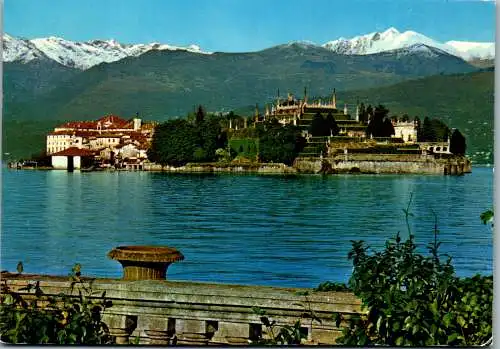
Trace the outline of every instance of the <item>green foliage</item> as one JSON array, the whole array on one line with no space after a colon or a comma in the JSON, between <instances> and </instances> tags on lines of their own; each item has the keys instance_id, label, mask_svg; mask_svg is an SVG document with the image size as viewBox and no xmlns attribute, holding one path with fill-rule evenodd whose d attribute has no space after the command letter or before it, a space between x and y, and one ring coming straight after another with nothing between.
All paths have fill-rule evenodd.
<instances>
[{"instance_id":1,"label":"green foliage","mask_svg":"<svg viewBox=\"0 0 500 349\"><path fill-rule=\"evenodd\" d=\"M471 278L456 278L450 256L443 262L439 250L438 234L436 218L434 233L434 241L428 245L429 255L425 256L416 252L417 247L409 228L408 218L411 214L408 208L404 210L408 226L409 238L403 242L398 232L396 237L387 241L384 250L369 253L370 249L363 241L353 241L348 257L353 263L353 273L348 284L355 294L362 299L366 315L357 315L348 319L348 325L344 327L338 342L349 346L358 345L422 346L439 345L479 345L484 343L492 336L492 315L493 283L492 276L475 276ZM339 327L343 318L343 314L337 314L333 317Z\"/></svg>"},{"instance_id":2,"label":"green foliage","mask_svg":"<svg viewBox=\"0 0 500 349\"><path fill-rule=\"evenodd\" d=\"M148 158L152 161L163 164L176 165L183 165L190 161L193 161L194 154L198 144L200 143L199 135L195 126L189 123L185 120L171 120L157 126L153 138L151 147L148 151Z\"/></svg>"},{"instance_id":3,"label":"green foliage","mask_svg":"<svg viewBox=\"0 0 500 349\"><path fill-rule=\"evenodd\" d=\"M326 127L324 118L323 117L320 112L317 112L313 117L311 124L309 128L309 133L313 136L329 136L329 131Z\"/></svg>"},{"instance_id":4,"label":"green foliage","mask_svg":"<svg viewBox=\"0 0 500 349\"><path fill-rule=\"evenodd\" d=\"M314 290L316 292L327 292L331 291L338 292L347 292L352 290L348 287L348 286L343 283L338 283L327 281L318 285Z\"/></svg>"},{"instance_id":5,"label":"green foliage","mask_svg":"<svg viewBox=\"0 0 500 349\"><path fill-rule=\"evenodd\" d=\"M450 143L450 150L453 154L464 155L466 151L466 139L458 129L455 129L452 134L451 136Z\"/></svg>"},{"instance_id":6,"label":"green foliage","mask_svg":"<svg viewBox=\"0 0 500 349\"><path fill-rule=\"evenodd\" d=\"M202 106L200 105L199 105L196 113L196 117L195 119L197 124L199 124L203 122L205 117L205 111L204 111Z\"/></svg>"},{"instance_id":7,"label":"green foliage","mask_svg":"<svg viewBox=\"0 0 500 349\"><path fill-rule=\"evenodd\" d=\"M194 124L186 120L171 120L157 126L153 139L151 148L148 152L148 158L152 161L163 164L178 166L182 166L189 162L201 162L214 161L217 159L216 150L220 148L225 148L227 141L227 137L226 133L222 131L220 118L216 116L212 116L197 121Z\"/></svg>"},{"instance_id":8,"label":"green foliage","mask_svg":"<svg viewBox=\"0 0 500 349\"><path fill-rule=\"evenodd\" d=\"M431 119L425 116L421 132L421 136L417 141L428 142L443 142L447 141L450 133L448 126L443 122L437 119Z\"/></svg>"},{"instance_id":9,"label":"green foliage","mask_svg":"<svg viewBox=\"0 0 500 349\"><path fill-rule=\"evenodd\" d=\"M319 111L313 117L311 124L309 128L309 133L315 137L334 136L338 135L340 130L332 113L330 111L325 118Z\"/></svg>"},{"instance_id":10,"label":"green foliage","mask_svg":"<svg viewBox=\"0 0 500 349\"><path fill-rule=\"evenodd\" d=\"M366 131L367 137L373 136L374 137L390 137L395 134L394 127L393 127L390 119L388 118L389 110L382 105L378 105L374 110L372 116L369 121Z\"/></svg>"},{"instance_id":11,"label":"green foliage","mask_svg":"<svg viewBox=\"0 0 500 349\"><path fill-rule=\"evenodd\" d=\"M275 320L270 320L265 311L255 306L252 310L253 310L255 314L259 315L262 323L265 327L266 338L259 337L254 343L260 345L296 345L301 344L302 340L307 338L301 327L301 320L299 319L295 322L293 326L289 325L281 325L279 329Z\"/></svg>"},{"instance_id":12,"label":"green foliage","mask_svg":"<svg viewBox=\"0 0 500 349\"><path fill-rule=\"evenodd\" d=\"M331 111L327 114L327 115L325 124L329 131L328 137L329 136L336 136L339 134L340 130L333 115Z\"/></svg>"},{"instance_id":13,"label":"green foliage","mask_svg":"<svg viewBox=\"0 0 500 349\"><path fill-rule=\"evenodd\" d=\"M306 142L298 127L290 125L282 126L276 123L266 123L264 133L259 140L259 159L263 162L279 162L291 165L298 154L302 151L305 146Z\"/></svg>"},{"instance_id":14,"label":"green foliage","mask_svg":"<svg viewBox=\"0 0 500 349\"><path fill-rule=\"evenodd\" d=\"M493 210L485 210L487 211L482 212L480 216L480 218L483 224L487 224L491 222L493 225L494 214Z\"/></svg>"},{"instance_id":15,"label":"green foliage","mask_svg":"<svg viewBox=\"0 0 500 349\"><path fill-rule=\"evenodd\" d=\"M105 292L98 296L93 295L92 291L80 278L80 266L76 264L70 276L72 292L77 285L78 296L61 294L57 296L45 296L38 282L30 284L16 292L10 289L5 280L2 286L0 305L0 337L2 341L15 344L83 344L87 345L110 344L111 340L107 326L102 321L102 312L111 306L111 302L107 300Z\"/></svg>"},{"instance_id":16,"label":"green foliage","mask_svg":"<svg viewBox=\"0 0 500 349\"><path fill-rule=\"evenodd\" d=\"M256 159L259 151L259 138L231 138L229 141L229 145L232 151L234 151L238 156L242 156L249 159Z\"/></svg>"}]
</instances>

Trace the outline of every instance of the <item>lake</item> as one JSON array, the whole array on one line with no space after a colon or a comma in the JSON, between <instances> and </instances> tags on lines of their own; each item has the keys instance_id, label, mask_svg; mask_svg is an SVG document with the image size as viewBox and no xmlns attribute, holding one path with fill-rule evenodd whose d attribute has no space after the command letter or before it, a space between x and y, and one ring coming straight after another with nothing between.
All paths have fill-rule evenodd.
<instances>
[{"instance_id":1,"label":"lake","mask_svg":"<svg viewBox=\"0 0 500 349\"><path fill-rule=\"evenodd\" d=\"M425 245L433 240L434 219L433 210L437 214L441 252L451 254L457 275L492 274L492 227L480 223L479 214L493 205L493 168L473 167L473 173L458 177L422 175L306 175L293 177L246 175L196 175L137 172L109 172L22 171L3 169L1 270L15 271L18 261L23 261L25 272L66 275L77 261L82 265L82 274L100 277L121 277L121 267L118 262L108 259L106 255L113 247L124 245L165 245L177 248L185 255L185 260L168 268L168 279L292 287L314 287L325 281L347 282L353 265L347 258L352 240L364 240L372 246L379 248L399 231L405 238L408 234L403 212L413 192L411 227L421 251L426 252Z\"/></svg>"}]
</instances>

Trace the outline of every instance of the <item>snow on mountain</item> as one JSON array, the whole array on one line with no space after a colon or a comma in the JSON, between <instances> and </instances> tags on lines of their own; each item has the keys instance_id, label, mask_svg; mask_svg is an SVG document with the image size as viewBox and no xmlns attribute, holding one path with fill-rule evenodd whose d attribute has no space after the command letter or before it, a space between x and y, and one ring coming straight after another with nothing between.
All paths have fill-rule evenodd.
<instances>
[{"instance_id":1,"label":"snow on mountain","mask_svg":"<svg viewBox=\"0 0 500 349\"><path fill-rule=\"evenodd\" d=\"M36 59L49 58L63 65L84 70L103 62L113 62L128 57L135 57L152 50L183 50L203 54L210 54L210 52L204 52L196 45L181 47L158 43L140 44L122 44L114 40L95 40L84 42L75 42L56 37L40 38L29 40L16 38L4 33L3 38L3 60L7 62L15 61L28 62ZM432 47L467 60L478 59L492 59L495 55L495 43L487 43L456 41L441 43L422 34L412 31L406 31L402 33L392 27L383 32L376 32L354 37L350 39L340 38L326 43L320 46L340 54L351 55L363 55L409 48L401 54L418 51L430 54L437 54L428 50ZM297 45L305 49L319 46L309 41L298 41L280 46Z\"/></svg>"},{"instance_id":2,"label":"snow on mountain","mask_svg":"<svg viewBox=\"0 0 500 349\"><path fill-rule=\"evenodd\" d=\"M350 39L341 38L336 40L330 41L321 46L340 54L353 55L363 55L376 53L411 47L418 44L422 44L429 47L433 47L462 58L468 61L471 57L478 58L490 58L494 57L494 43L481 43L469 42L449 41L445 43L439 42L419 33L412 31L406 31L401 33L396 29L392 27L383 32L375 32L364 35L354 37Z\"/></svg>"},{"instance_id":3,"label":"snow on mountain","mask_svg":"<svg viewBox=\"0 0 500 349\"><path fill-rule=\"evenodd\" d=\"M56 37L40 38L29 40L18 39L4 33L3 47L4 51L3 56L4 61L8 62L13 61L18 61L27 62L45 56L63 65L84 70L103 62L113 62L131 56L138 56L146 52L153 50L184 50L202 54L208 54L208 52L203 52L198 45L191 45L187 47L181 47L158 43L142 44L122 44L114 40L95 40L84 42L75 42Z\"/></svg>"},{"instance_id":4,"label":"snow on mountain","mask_svg":"<svg viewBox=\"0 0 500 349\"><path fill-rule=\"evenodd\" d=\"M450 53L438 48L421 43L416 43L402 48L398 48L387 51L382 52L388 52L395 53L397 57L408 55L417 54L422 57L435 58L444 55L449 55Z\"/></svg>"},{"instance_id":5,"label":"snow on mountain","mask_svg":"<svg viewBox=\"0 0 500 349\"><path fill-rule=\"evenodd\" d=\"M19 61L25 63L35 59L44 58L46 57L43 52L39 50L28 40L15 38L7 34L3 34L3 55L4 61Z\"/></svg>"},{"instance_id":6,"label":"snow on mountain","mask_svg":"<svg viewBox=\"0 0 500 349\"><path fill-rule=\"evenodd\" d=\"M495 43L481 42L454 41L449 41L445 44L452 47L460 54L460 56L466 60L481 59L495 59Z\"/></svg>"}]
</instances>

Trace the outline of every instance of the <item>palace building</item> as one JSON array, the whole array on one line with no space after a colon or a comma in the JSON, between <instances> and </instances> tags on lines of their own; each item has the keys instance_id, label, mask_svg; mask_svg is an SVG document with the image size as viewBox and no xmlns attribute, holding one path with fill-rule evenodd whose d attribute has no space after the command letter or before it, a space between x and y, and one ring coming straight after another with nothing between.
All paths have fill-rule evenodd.
<instances>
[{"instance_id":1,"label":"palace building","mask_svg":"<svg viewBox=\"0 0 500 349\"><path fill-rule=\"evenodd\" d=\"M359 106L356 106L356 113L354 119L349 113L348 106L346 103L341 109L337 105L337 98L335 88L333 91L331 99L327 100L318 99L310 102L307 93L307 89L304 89L304 95L303 99L296 99L294 95L289 93L286 99L281 100L278 89L278 94L275 102L271 104L271 109L267 104L263 118L256 118L256 122L261 122L271 118L276 118L282 125L291 124L301 127L306 132L314 116L318 113L325 117L331 113L340 129L339 136L356 137L365 137L365 132L366 124L360 121L359 116ZM258 109L255 114L258 115Z\"/></svg>"}]
</instances>

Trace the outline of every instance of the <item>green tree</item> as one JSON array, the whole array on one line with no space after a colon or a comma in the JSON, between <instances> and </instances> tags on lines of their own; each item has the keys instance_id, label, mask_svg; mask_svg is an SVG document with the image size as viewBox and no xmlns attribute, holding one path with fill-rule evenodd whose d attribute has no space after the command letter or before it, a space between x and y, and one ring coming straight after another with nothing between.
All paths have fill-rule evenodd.
<instances>
[{"instance_id":1,"label":"green tree","mask_svg":"<svg viewBox=\"0 0 500 349\"><path fill-rule=\"evenodd\" d=\"M367 122L368 120L366 108L364 104L365 103L361 103L359 107L359 120L362 122Z\"/></svg>"},{"instance_id":2,"label":"green tree","mask_svg":"<svg viewBox=\"0 0 500 349\"><path fill-rule=\"evenodd\" d=\"M349 283L350 289L362 300L363 308L368 312L364 315L354 315L349 318L347 326L343 326L342 335L336 342L349 346L369 346L378 345L401 346L431 346L435 345L468 346L484 344L491 339L492 331L493 277L477 275L471 278L457 278L450 257L439 253L437 217L434 222L434 239L427 246L429 252L427 256L417 253L417 248L410 230L409 217L409 206L404 210L409 237L406 241L402 241L398 232L396 237L387 241L382 251L374 251L362 241L353 241L348 257L353 263L353 271ZM343 320L342 313L334 315L338 328Z\"/></svg>"},{"instance_id":3,"label":"green tree","mask_svg":"<svg viewBox=\"0 0 500 349\"><path fill-rule=\"evenodd\" d=\"M430 119L429 117L425 117L424 122L422 128L422 141L427 142L442 142L447 141L449 133L449 129L445 123L437 119Z\"/></svg>"},{"instance_id":4,"label":"green tree","mask_svg":"<svg viewBox=\"0 0 500 349\"><path fill-rule=\"evenodd\" d=\"M320 112L317 112L313 117L309 130L312 136L329 136L330 134L330 129L328 124L324 117L322 116Z\"/></svg>"},{"instance_id":5,"label":"green tree","mask_svg":"<svg viewBox=\"0 0 500 349\"><path fill-rule=\"evenodd\" d=\"M151 147L148 151L148 158L152 161L165 165L182 166L189 162L194 160L195 151L201 143L200 136L196 126L191 124L186 120L170 120L157 126L153 138Z\"/></svg>"},{"instance_id":6,"label":"green tree","mask_svg":"<svg viewBox=\"0 0 500 349\"><path fill-rule=\"evenodd\" d=\"M330 132L328 135L337 136L340 131L340 130L333 115L331 111L327 114L326 123L326 125Z\"/></svg>"},{"instance_id":7,"label":"green tree","mask_svg":"<svg viewBox=\"0 0 500 349\"><path fill-rule=\"evenodd\" d=\"M225 148L227 141L227 133L222 131L221 122L220 118L216 116L208 117L197 125L197 130L199 133L198 141L197 145L204 150L202 154L199 150L198 153L198 157L194 161L216 161L216 156L215 151L219 148Z\"/></svg>"},{"instance_id":8,"label":"green tree","mask_svg":"<svg viewBox=\"0 0 500 349\"><path fill-rule=\"evenodd\" d=\"M259 139L259 158L264 162L279 162L291 165L300 151L302 151L306 143L305 139L301 136L301 132L298 127L290 125L283 126L279 125L268 124L264 133Z\"/></svg>"},{"instance_id":9,"label":"green tree","mask_svg":"<svg viewBox=\"0 0 500 349\"><path fill-rule=\"evenodd\" d=\"M373 112L373 115L367 127L366 133L369 138L372 134L373 137L389 137L394 134L394 129L391 122L389 118L388 119L389 110L382 105L378 105Z\"/></svg>"},{"instance_id":10,"label":"green tree","mask_svg":"<svg viewBox=\"0 0 500 349\"><path fill-rule=\"evenodd\" d=\"M196 123L199 124L204 121L205 116L205 112L202 106L200 105L199 104L196 114Z\"/></svg>"},{"instance_id":11,"label":"green tree","mask_svg":"<svg viewBox=\"0 0 500 349\"><path fill-rule=\"evenodd\" d=\"M371 107L371 103L366 109L365 116L366 117L365 120L367 122L371 121L370 120L373 116L374 111L372 105Z\"/></svg>"},{"instance_id":12,"label":"green tree","mask_svg":"<svg viewBox=\"0 0 500 349\"><path fill-rule=\"evenodd\" d=\"M452 134L451 136L450 143L450 152L454 154L460 155L464 155L466 151L466 139L458 129L455 129Z\"/></svg>"}]
</instances>

